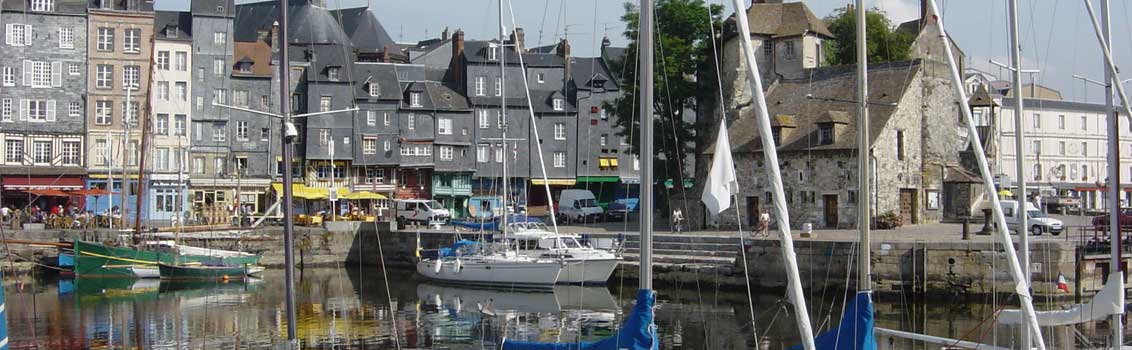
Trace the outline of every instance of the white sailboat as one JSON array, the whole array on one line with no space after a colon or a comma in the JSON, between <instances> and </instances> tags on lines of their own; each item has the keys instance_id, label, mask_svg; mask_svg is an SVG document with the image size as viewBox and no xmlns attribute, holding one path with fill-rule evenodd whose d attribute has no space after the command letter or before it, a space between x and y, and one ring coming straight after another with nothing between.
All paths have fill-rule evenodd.
<instances>
[{"instance_id":1,"label":"white sailboat","mask_svg":"<svg viewBox=\"0 0 1132 350\"><path fill-rule=\"evenodd\" d=\"M552 259L562 259L563 267L558 279L558 284L605 284L622 259L613 251L595 248L584 244L579 241L579 236L552 232L544 224L532 222L517 222L509 224L511 233L508 238L514 245L519 254L535 258Z\"/></svg>"}]
</instances>

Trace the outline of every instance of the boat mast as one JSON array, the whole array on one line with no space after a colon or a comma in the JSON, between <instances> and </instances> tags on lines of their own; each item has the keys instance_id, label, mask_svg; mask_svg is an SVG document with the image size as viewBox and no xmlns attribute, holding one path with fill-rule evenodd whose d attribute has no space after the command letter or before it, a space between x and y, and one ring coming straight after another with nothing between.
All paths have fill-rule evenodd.
<instances>
[{"instance_id":1,"label":"boat mast","mask_svg":"<svg viewBox=\"0 0 1132 350\"><path fill-rule=\"evenodd\" d=\"M280 98L280 113L283 117L283 126L280 130L283 162L282 197L285 266L285 291L288 349L298 349L294 285L294 254L293 187L293 173L292 169L294 136L288 135L288 130L294 130L291 117L290 74L289 61L288 16L288 0L279 0L279 23L278 21L280 56L279 60Z\"/></svg>"},{"instance_id":2,"label":"boat mast","mask_svg":"<svg viewBox=\"0 0 1132 350\"><path fill-rule=\"evenodd\" d=\"M1024 97L1022 91L1022 69L1017 12L1018 5L1016 0L1009 0L1009 7L1008 12L1010 31L1010 44L1012 87L1014 98L1014 129L1016 180L1018 193L1014 194L1017 200L1018 222L1017 231L1020 249L1020 263L1025 282L1025 287L1029 289L1032 283L1028 240L1029 232L1027 213L1028 202L1026 180L1024 166L1024 109L1023 105ZM1021 348L1030 350L1032 341L1030 333L1024 331L1021 335ZM1040 155L1040 150L1035 151Z\"/></svg>"},{"instance_id":3,"label":"boat mast","mask_svg":"<svg viewBox=\"0 0 1132 350\"><path fill-rule=\"evenodd\" d=\"M639 288L643 290L652 290L652 241L654 214L654 195L653 191L654 179L653 162L654 158L653 147L653 101L653 83L654 79L653 56L654 45L653 30L653 0L641 0L639 18L639 40L638 51L640 72L638 76L640 93L639 102L640 112L640 149L639 156L641 161L640 172L640 205L644 207L640 211L640 275Z\"/></svg>"},{"instance_id":4,"label":"boat mast","mask_svg":"<svg viewBox=\"0 0 1132 350\"><path fill-rule=\"evenodd\" d=\"M1112 71L1106 68L1104 76L1106 111L1107 119L1108 157L1109 169L1108 173L1109 183L1108 189L1109 201L1109 224L1111 259L1109 276L1117 276L1123 280L1121 249L1121 229L1119 219L1121 190L1119 168L1119 117L1114 105L1113 90L1113 83L1120 84L1114 78ZM1101 33L1105 50L1111 50L1111 39L1110 7L1109 0L1101 0ZM1123 344L1123 327L1122 314L1115 314L1111 316L1112 342L1113 349L1120 349ZM1125 290L1121 288L1121 293Z\"/></svg>"},{"instance_id":5,"label":"boat mast","mask_svg":"<svg viewBox=\"0 0 1132 350\"><path fill-rule=\"evenodd\" d=\"M152 108L152 87L154 79L154 69L153 65L155 57L156 43L155 41L156 33L151 33L150 44L151 51L148 70L149 76L147 80L147 93L150 94L144 103L146 103L144 111L141 115L142 119L142 131L140 145L138 150L139 156L137 188L135 203L135 218L133 239L135 245L141 244L142 218L142 211L146 194L145 185L148 180L146 173L146 152L152 125L150 119ZM141 73L139 67L138 78Z\"/></svg>"},{"instance_id":6,"label":"boat mast","mask_svg":"<svg viewBox=\"0 0 1132 350\"><path fill-rule=\"evenodd\" d=\"M503 213L500 223L500 227L503 237L507 238L508 204L509 189L507 173L507 164L508 160L506 156L508 142L506 132L508 126L506 108L505 81L505 28L503 20L503 0L499 0L498 4L499 24L499 44L498 53L500 72L499 84L500 100L500 116L502 123L501 135L503 160L502 165Z\"/></svg>"},{"instance_id":7,"label":"boat mast","mask_svg":"<svg viewBox=\"0 0 1132 350\"><path fill-rule=\"evenodd\" d=\"M866 40L866 9L864 5L864 0L856 0L856 38L858 118L858 165L859 169L857 202L859 242L858 272L857 291L862 292L871 292L871 253L870 234L871 216L869 200L871 193L870 183L872 176L869 163L871 152L870 147L870 131L868 109L867 49Z\"/></svg>"}]
</instances>

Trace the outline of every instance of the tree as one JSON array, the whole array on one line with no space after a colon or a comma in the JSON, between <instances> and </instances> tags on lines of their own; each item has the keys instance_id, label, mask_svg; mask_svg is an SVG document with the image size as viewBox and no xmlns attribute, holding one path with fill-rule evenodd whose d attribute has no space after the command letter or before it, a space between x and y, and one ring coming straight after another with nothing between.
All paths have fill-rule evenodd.
<instances>
[{"instance_id":1,"label":"tree","mask_svg":"<svg viewBox=\"0 0 1132 350\"><path fill-rule=\"evenodd\" d=\"M910 60L910 47L915 38L915 33L895 30L885 12L876 8L866 11L867 56L870 64L895 61ZM856 64L856 12L847 7L836 10L824 19L829 29L835 38L825 43L825 56L829 65Z\"/></svg>"},{"instance_id":2,"label":"tree","mask_svg":"<svg viewBox=\"0 0 1132 350\"><path fill-rule=\"evenodd\" d=\"M721 26L722 6L705 4L702 0L658 0L655 9L654 106L656 118L654 124L654 174L659 179L674 179L674 183L679 183L679 179L689 177L684 172L680 161L686 161L693 149L695 134L693 124L684 120L685 113L692 113L697 100L704 98L714 98L717 90L713 73L705 80L706 74L696 74L702 71L714 72L711 46L712 26L718 31ZM627 24L623 35L630 40L624 59L610 63L612 70L621 74L622 95L605 107L615 112L617 124L623 131L621 135L630 140L633 153L640 154L640 131L638 97L638 62L637 55L639 12L633 3L625 3L626 14L621 19Z\"/></svg>"}]
</instances>

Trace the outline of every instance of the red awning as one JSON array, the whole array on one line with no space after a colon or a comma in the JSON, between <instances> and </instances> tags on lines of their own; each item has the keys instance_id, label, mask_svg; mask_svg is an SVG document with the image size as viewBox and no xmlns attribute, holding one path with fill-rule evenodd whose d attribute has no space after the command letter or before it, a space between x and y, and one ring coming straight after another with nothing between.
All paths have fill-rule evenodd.
<instances>
[{"instance_id":1,"label":"red awning","mask_svg":"<svg viewBox=\"0 0 1132 350\"><path fill-rule=\"evenodd\" d=\"M59 190L49 189L32 189L30 190L25 190L24 192L38 196L55 197L68 197L72 195Z\"/></svg>"},{"instance_id":2,"label":"red awning","mask_svg":"<svg viewBox=\"0 0 1132 350\"><path fill-rule=\"evenodd\" d=\"M84 183L81 177L73 176L33 176L31 177L14 175L16 176L6 176L2 178L3 190L20 190L43 189L50 189L63 191L83 189Z\"/></svg>"},{"instance_id":3,"label":"red awning","mask_svg":"<svg viewBox=\"0 0 1132 350\"><path fill-rule=\"evenodd\" d=\"M103 189L96 188L92 189L87 189L75 190L69 192L73 195L84 196L101 196L115 194Z\"/></svg>"}]
</instances>

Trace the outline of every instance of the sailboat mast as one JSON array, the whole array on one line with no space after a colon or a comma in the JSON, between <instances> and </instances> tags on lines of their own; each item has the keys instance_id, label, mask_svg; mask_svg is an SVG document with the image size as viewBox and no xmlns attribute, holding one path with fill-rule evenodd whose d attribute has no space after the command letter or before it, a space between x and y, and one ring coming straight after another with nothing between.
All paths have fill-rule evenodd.
<instances>
[{"instance_id":1,"label":"sailboat mast","mask_svg":"<svg viewBox=\"0 0 1132 350\"><path fill-rule=\"evenodd\" d=\"M500 223L500 228L504 238L507 236L508 206L509 187L507 173L507 146L508 142L506 133L508 125L507 120L505 86L505 61L506 51L505 40L506 30L504 24L503 0L499 0L498 15L499 13L499 48L498 52L500 72L499 84L500 102L500 116L502 123L501 135L503 160L502 163L502 174L503 204L502 217Z\"/></svg>"},{"instance_id":2,"label":"sailboat mast","mask_svg":"<svg viewBox=\"0 0 1132 350\"><path fill-rule=\"evenodd\" d=\"M1013 69L1011 70L1012 80L1012 89L1014 97L1014 125L1015 159L1017 190L1015 196L1017 200L1018 222L1017 230L1020 252L1020 263L1024 278L1025 287L1029 289L1032 283L1028 240L1029 230L1027 222L1027 209L1028 205L1026 180L1024 165L1024 126L1022 82L1022 69L1017 12L1018 8L1017 0L1008 0L1009 6L1008 12L1010 31L1010 52ZM1023 349L1031 349L1032 339L1029 332L1023 331L1021 335L1021 345ZM1039 155L1041 150L1035 150Z\"/></svg>"},{"instance_id":3,"label":"sailboat mast","mask_svg":"<svg viewBox=\"0 0 1132 350\"><path fill-rule=\"evenodd\" d=\"M139 156L137 187L135 205L134 244L139 244L141 239L143 205L146 194L146 183L148 180L146 173L146 155L148 148L148 143L152 125L150 121L152 106L152 100L153 96L150 94L146 100L146 107L141 115L142 121L142 131L140 145L138 150ZM150 48L151 48L148 65L149 76L147 80L147 93L151 93L154 79L154 73L153 64L155 56L156 44L155 42L156 34L151 32ZM138 76L140 80L141 71L139 67Z\"/></svg>"},{"instance_id":4,"label":"sailboat mast","mask_svg":"<svg viewBox=\"0 0 1132 350\"><path fill-rule=\"evenodd\" d=\"M284 163L282 185L282 199L285 267L285 297L288 349L297 349L298 345L296 321L296 304L294 286L294 252L293 189L293 147L294 137L288 136L288 130L294 128L291 117L292 108L291 104L290 83L288 20L288 0L279 0L279 23L278 21L280 55L279 62L279 88L280 108L279 113L284 116L281 133L282 159Z\"/></svg>"},{"instance_id":5,"label":"sailboat mast","mask_svg":"<svg viewBox=\"0 0 1132 350\"><path fill-rule=\"evenodd\" d=\"M864 5L864 0L856 0L856 37L858 117L858 165L859 169L857 207L858 212L859 250L857 291L871 291L871 253L870 234L871 216L869 200L871 193L870 183L872 176L870 169L870 131L867 101L868 95L866 29L866 9Z\"/></svg>"},{"instance_id":6,"label":"sailboat mast","mask_svg":"<svg viewBox=\"0 0 1132 350\"><path fill-rule=\"evenodd\" d=\"M1119 118L1114 106L1113 83L1119 84L1119 81L1115 81L1111 71L1107 68L1104 73L1107 126L1109 177L1109 225L1111 257L1110 270L1110 276L1122 276L1121 239L1119 215L1120 215L1120 195L1121 191L1119 169ZM1111 50L1111 40L1110 5L1108 0L1101 0L1101 34L1104 38L1104 45ZM1123 344L1123 325L1122 314L1111 315L1112 345L1114 349L1120 349Z\"/></svg>"},{"instance_id":7,"label":"sailboat mast","mask_svg":"<svg viewBox=\"0 0 1132 350\"><path fill-rule=\"evenodd\" d=\"M652 290L652 241L654 214L654 195L653 190L654 180L653 161L654 157L653 146L653 82L654 78L653 57L654 44L653 31L653 10L654 4L652 0L640 0L639 36L638 51L640 72L639 76L640 132L640 188L640 248L640 289Z\"/></svg>"}]
</instances>

